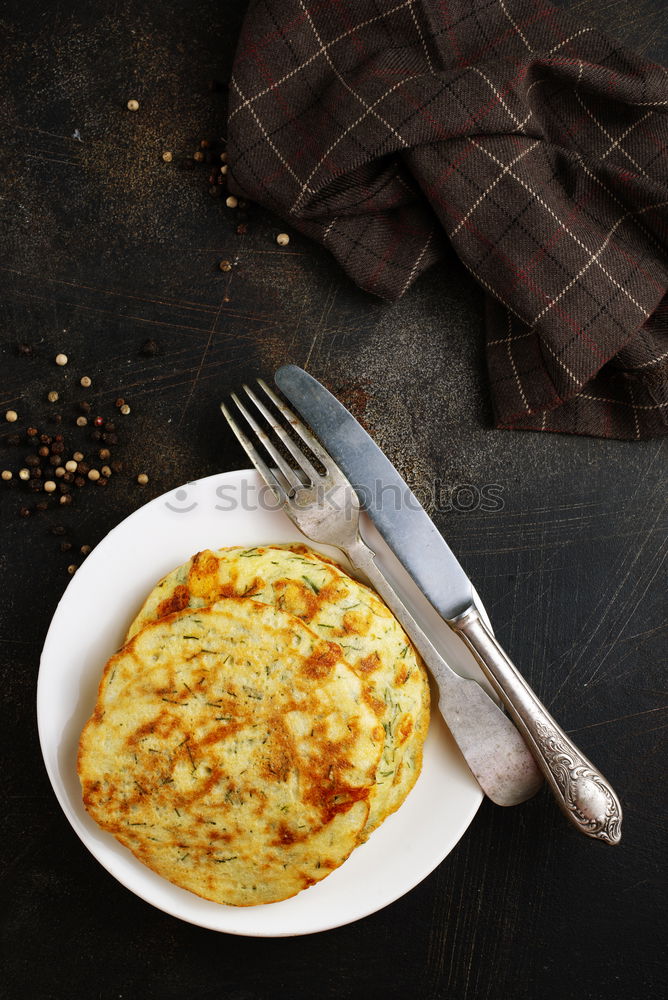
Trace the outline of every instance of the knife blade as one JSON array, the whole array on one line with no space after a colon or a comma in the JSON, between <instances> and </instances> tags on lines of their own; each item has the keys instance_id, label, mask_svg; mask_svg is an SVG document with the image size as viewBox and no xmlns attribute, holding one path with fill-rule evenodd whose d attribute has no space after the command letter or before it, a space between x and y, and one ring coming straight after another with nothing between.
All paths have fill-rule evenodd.
<instances>
[{"instance_id":1,"label":"knife blade","mask_svg":"<svg viewBox=\"0 0 668 1000\"><path fill-rule=\"evenodd\" d=\"M282 366L274 376L276 384L302 416L360 495L364 506L383 538L433 607L467 646L504 704L542 771L562 812L580 832L612 845L620 841L622 812L618 798L609 783L576 746L546 710L488 628L475 605L472 584L461 565L402 477L370 436L342 404L313 377L296 365ZM382 502L389 490L394 502Z\"/></svg>"}]
</instances>

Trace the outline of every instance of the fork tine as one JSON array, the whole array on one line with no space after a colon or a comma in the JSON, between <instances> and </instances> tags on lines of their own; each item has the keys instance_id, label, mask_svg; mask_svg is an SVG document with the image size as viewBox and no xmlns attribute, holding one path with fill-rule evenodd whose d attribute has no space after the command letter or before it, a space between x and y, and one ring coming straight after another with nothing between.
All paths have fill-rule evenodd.
<instances>
[{"instance_id":1,"label":"fork tine","mask_svg":"<svg viewBox=\"0 0 668 1000\"><path fill-rule=\"evenodd\" d=\"M292 488L301 488L303 484L295 472L286 461L274 445L266 431L259 424L252 415L246 408L236 394L232 394L232 398L238 408L261 442L267 452L273 460L280 471Z\"/></svg>"},{"instance_id":2,"label":"fork tine","mask_svg":"<svg viewBox=\"0 0 668 1000\"><path fill-rule=\"evenodd\" d=\"M303 470L310 477L312 484L316 484L322 477L305 454L297 445L264 404L248 386L244 385L244 390L270 425L272 429Z\"/></svg>"},{"instance_id":3,"label":"fork tine","mask_svg":"<svg viewBox=\"0 0 668 1000\"><path fill-rule=\"evenodd\" d=\"M331 457L305 425L296 415L265 382L263 379L257 379L259 384L277 408L281 412L308 447L321 462L330 475L335 474L345 478L343 474Z\"/></svg>"},{"instance_id":4,"label":"fork tine","mask_svg":"<svg viewBox=\"0 0 668 1000\"><path fill-rule=\"evenodd\" d=\"M287 495L283 486L266 464L253 444L234 419L225 404L221 402L220 408L227 422L254 465L266 483L274 493L278 501L284 504L287 502Z\"/></svg>"}]
</instances>

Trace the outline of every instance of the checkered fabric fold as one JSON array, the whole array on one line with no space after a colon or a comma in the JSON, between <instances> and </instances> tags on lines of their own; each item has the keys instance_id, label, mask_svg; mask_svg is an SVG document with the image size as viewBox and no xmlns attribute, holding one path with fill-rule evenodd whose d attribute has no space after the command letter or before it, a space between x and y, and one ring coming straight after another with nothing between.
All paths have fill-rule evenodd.
<instances>
[{"instance_id":1,"label":"checkered fabric fold","mask_svg":"<svg viewBox=\"0 0 668 1000\"><path fill-rule=\"evenodd\" d=\"M497 426L634 439L666 433L668 415L668 74L541 0L257 0L251 3L238 48L230 90L228 146L231 189L276 211L296 229L326 245L359 287L391 301L404 294L418 275L438 261L452 267L447 241L487 294L487 363Z\"/></svg>"}]
</instances>

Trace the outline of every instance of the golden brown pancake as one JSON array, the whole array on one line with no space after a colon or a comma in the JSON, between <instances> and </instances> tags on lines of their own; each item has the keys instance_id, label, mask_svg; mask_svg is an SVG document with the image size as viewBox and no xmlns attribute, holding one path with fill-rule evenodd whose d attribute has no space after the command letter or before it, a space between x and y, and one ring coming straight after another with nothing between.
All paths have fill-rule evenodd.
<instances>
[{"instance_id":1,"label":"golden brown pancake","mask_svg":"<svg viewBox=\"0 0 668 1000\"><path fill-rule=\"evenodd\" d=\"M238 547L202 551L162 579L151 592L127 634L132 638L148 623L179 610L210 606L228 597L246 597L296 615L324 639L335 642L356 674L364 681L364 699L386 731L364 838L402 804L421 771L423 745L429 722L429 690L426 672L420 659L399 623L371 589L348 576L338 564L302 545Z\"/></svg>"},{"instance_id":2,"label":"golden brown pancake","mask_svg":"<svg viewBox=\"0 0 668 1000\"><path fill-rule=\"evenodd\" d=\"M95 709L81 736L78 767L86 809L103 829L110 832L142 862L168 880L209 900L241 906L284 900L325 877L346 859L360 839L366 824L385 734L376 714L364 698L364 683L343 659L339 645L321 637L299 619L281 609L249 599L228 598L215 607L174 612L146 626L105 666Z\"/></svg>"}]
</instances>

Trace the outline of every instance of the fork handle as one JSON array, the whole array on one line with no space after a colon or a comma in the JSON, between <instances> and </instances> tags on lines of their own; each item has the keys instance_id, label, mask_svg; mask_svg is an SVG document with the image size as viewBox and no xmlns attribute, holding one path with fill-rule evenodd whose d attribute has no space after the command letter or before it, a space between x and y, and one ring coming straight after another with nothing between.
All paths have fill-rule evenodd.
<instances>
[{"instance_id":1,"label":"fork handle","mask_svg":"<svg viewBox=\"0 0 668 1000\"><path fill-rule=\"evenodd\" d=\"M509 658L487 626L475 607L471 607L447 623L462 638L507 708L511 716L527 741L561 809L569 820L584 834L610 844L617 844L621 838L622 809L616 794L605 778L580 751L550 715Z\"/></svg>"}]
</instances>

